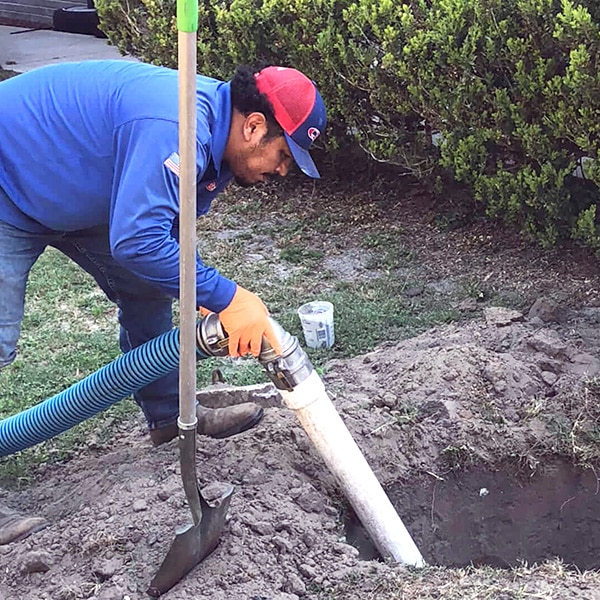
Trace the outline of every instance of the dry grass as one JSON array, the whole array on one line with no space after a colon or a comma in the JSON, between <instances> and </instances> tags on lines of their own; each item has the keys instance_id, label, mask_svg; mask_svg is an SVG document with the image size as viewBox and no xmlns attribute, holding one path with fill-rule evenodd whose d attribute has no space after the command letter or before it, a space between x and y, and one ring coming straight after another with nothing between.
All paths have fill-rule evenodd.
<instances>
[{"instance_id":1,"label":"dry grass","mask_svg":"<svg viewBox=\"0 0 600 600\"><path fill-rule=\"evenodd\" d=\"M489 567L455 569L443 568L430 568L417 572L399 568L395 571L388 571L380 577L362 577L358 574L349 577L334 590L328 590L319 596L324 599L349 600L535 600L600 600L600 573L593 571L580 572L568 569L557 559L538 566L523 566L509 570L494 569ZM365 589L364 581L374 581L371 589ZM359 579L363 582L356 586Z\"/></svg>"}]
</instances>

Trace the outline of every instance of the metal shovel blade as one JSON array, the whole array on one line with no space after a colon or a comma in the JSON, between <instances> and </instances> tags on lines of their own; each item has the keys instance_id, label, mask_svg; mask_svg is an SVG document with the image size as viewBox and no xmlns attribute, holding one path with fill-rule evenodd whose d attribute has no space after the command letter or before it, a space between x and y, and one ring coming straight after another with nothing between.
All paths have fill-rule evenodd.
<instances>
[{"instance_id":1,"label":"metal shovel blade","mask_svg":"<svg viewBox=\"0 0 600 600\"><path fill-rule=\"evenodd\" d=\"M147 593L152 597L157 598L170 589L183 578L196 566L210 554L214 551L218 544L232 496L234 488L229 484L220 496L209 504L200 493L200 500L202 507L202 517L198 525L190 525L177 533L174 541L159 570L151 582Z\"/></svg>"}]
</instances>

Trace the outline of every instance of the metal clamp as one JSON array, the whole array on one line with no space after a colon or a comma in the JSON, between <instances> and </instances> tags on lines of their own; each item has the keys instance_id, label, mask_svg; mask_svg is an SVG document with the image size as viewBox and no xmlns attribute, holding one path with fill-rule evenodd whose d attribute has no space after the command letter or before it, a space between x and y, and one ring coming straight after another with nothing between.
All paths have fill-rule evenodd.
<instances>
[{"instance_id":1,"label":"metal clamp","mask_svg":"<svg viewBox=\"0 0 600 600\"><path fill-rule=\"evenodd\" d=\"M297 338L283 329L274 319L269 318L275 334L278 338L282 351L280 355L275 352L267 340L263 338L261 350L258 360L265 369L267 374L277 388L284 390L291 391L311 374L314 369L308 357L300 345ZM206 357L222 357L228 355L228 339L216 313L210 313L199 322L197 329L197 339L198 351Z\"/></svg>"}]
</instances>

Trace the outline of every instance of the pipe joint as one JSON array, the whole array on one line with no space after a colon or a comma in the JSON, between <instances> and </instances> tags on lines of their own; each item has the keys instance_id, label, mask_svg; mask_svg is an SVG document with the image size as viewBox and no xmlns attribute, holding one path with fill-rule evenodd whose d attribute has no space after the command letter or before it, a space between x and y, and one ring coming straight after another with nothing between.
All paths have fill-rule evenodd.
<instances>
[{"instance_id":1,"label":"pipe joint","mask_svg":"<svg viewBox=\"0 0 600 600\"><path fill-rule=\"evenodd\" d=\"M278 389L291 391L300 383L309 377L314 369L308 357L300 345L297 338L288 333L274 319L270 318L271 325L281 347L281 354L276 353L267 340L263 338L261 350L258 360L265 369L266 373ZM221 357L228 355L227 335L222 326L216 313L210 313L199 322L197 329L197 337L198 351L208 356Z\"/></svg>"},{"instance_id":2,"label":"pipe joint","mask_svg":"<svg viewBox=\"0 0 600 600\"><path fill-rule=\"evenodd\" d=\"M223 357L228 355L228 338L216 313L210 313L198 322L196 336L198 352L208 357Z\"/></svg>"},{"instance_id":3,"label":"pipe joint","mask_svg":"<svg viewBox=\"0 0 600 600\"><path fill-rule=\"evenodd\" d=\"M267 374L277 388L283 390L291 391L310 376L314 369L308 357L300 345L297 338L282 328L273 318L269 320L281 346L281 355L276 353L266 339L263 339L263 344L258 360L265 369Z\"/></svg>"}]
</instances>

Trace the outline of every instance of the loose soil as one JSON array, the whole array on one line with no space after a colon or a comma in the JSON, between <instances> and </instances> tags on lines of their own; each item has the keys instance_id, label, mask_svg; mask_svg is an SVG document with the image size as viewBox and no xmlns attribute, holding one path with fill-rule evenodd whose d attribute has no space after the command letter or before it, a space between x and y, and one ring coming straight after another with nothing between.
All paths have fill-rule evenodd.
<instances>
[{"instance_id":1,"label":"loose soil","mask_svg":"<svg viewBox=\"0 0 600 600\"><path fill-rule=\"evenodd\" d=\"M345 204L350 215L367 210L366 220L384 219L399 232L403 246L416 255L415 268L430 293L446 294L460 281L477 276L478 292L455 308L466 318L396 343L385 343L363 356L329 361L323 376L329 395L431 567L419 571L379 560L335 481L291 411L273 395L265 394L265 418L256 429L227 440L200 439L198 446L199 477L203 485L226 481L236 486L225 530L217 550L164 597L170 600L205 598L217 600L367 599L600 599L600 516L599 441L600 302L596 260L574 247L546 253L492 224L475 222L455 228L436 227L439 209L422 189L402 183L403 193L354 192L355 202ZM140 416L129 422L115 426L114 437L104 444L97 441L66 463L40 466L30 487L5 493L5 502L26 512L46 517L50 526L23 541L0 548L0 598L7 600L142 599L177 530L190 519L181 484L176 443L152 449ZM334 278L370 277L361 250L349 234L325 256ZM301 187L295 210L344 210L334 202L349 190ZM489 302L490 290L515 300L510 308ZM208 390L216 404L224 401L217 390Z\"/></svg>"}]
</instances>

